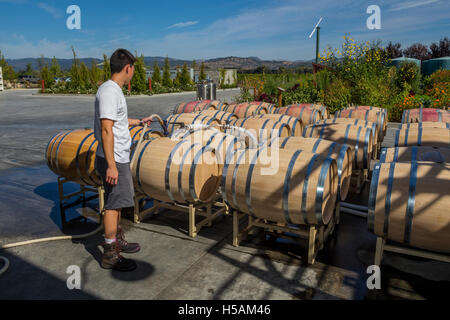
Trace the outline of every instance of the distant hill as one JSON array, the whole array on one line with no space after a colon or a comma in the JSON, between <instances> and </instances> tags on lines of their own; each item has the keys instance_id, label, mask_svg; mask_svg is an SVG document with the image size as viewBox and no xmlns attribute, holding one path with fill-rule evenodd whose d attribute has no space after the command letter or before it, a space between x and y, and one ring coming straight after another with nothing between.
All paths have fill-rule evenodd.
<instances>
[{"instance_id":1,"label":"distant hill","mask_svg":"<svg viewBox=\"0 0 450 320\"><path fill-rule=\"evenodd\" d=\"M230 56L228 57L224 57L205 60L205 65L207 69L234 68L234 69L249 70L255 69L261 66L265 65L267 69L277 69L281 67L284 67L288 69L304 66L311 67L312 60L308 61L262 60L257 57L240 57ZM31 62L33 69L38 69L38 58L25 58L23 59L6 59L7 62L13 67L16 72L26 69L26 65ZM162 68L164 64L165 57L155 56L153 57L144 57L144 61L145 65L152 67L155 62ZM181 66L185 63L190 67L192 64L192 60L186 60L169 58L170 67ZM72 59L57 59L61 69L66 70L70 69L72 64ZM90 68L93 59L97 63L102 63L103 59L91 58L80 58L79 60L84 63ZM50 65L52 59L48 58L44 58L44 61ZM197 66L198 68L201 64L201 60L196 60Z\"/></svg>"}]
</instances>

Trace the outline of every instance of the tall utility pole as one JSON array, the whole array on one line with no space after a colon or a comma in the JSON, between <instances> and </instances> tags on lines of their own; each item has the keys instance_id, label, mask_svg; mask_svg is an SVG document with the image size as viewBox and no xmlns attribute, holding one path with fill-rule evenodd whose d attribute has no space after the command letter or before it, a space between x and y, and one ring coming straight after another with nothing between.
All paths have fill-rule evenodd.
<instances>
[{"instance_id":1,"label":"tall utility pole","mask_svg":"<svg viewBox=\"0 0 450 320\"><path fill-rule=\"evenodd\" d=\"M316 59L315 61L317 65L319 61L319 41L320 31L320 27L317 27L316 30L317 30L316 35Z\"/></svg>"},{"instance_id":2,"label":"tall utility pole","mask_svg":"<svg viewBox=\"0 0 450 320\"><path fill-rule=\"evenodd\" d=\"M320 29L319 25L321 22L323 18L321 17L315 26L313 30L309 36L310 39L316 30L317 30L316 39L316 56L315 63L318 64L319 50L319 45Z\"/></svg>"}]
</instances>

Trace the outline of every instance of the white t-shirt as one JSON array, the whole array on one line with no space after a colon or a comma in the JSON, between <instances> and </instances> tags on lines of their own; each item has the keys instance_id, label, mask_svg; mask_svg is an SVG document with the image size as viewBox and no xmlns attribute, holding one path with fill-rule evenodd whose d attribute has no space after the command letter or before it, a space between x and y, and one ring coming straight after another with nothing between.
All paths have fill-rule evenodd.
<instances>
[{"instance_id":1,"label":"white t-shirt","mask_svg":"<svg viewBox=\"0 0 450 320\"><path fill-rule=\"evenodd\" d=\"M94 134L95 138L99 141L96 153L99 156L105 158L102 142L101 133L101 119L109 119L115 121L113 126L114 144L114 157L116 162L121 163L126 163L130 162L130 156L131 138L128 126L128 117L126 101L122 90L117 83L112 80L108 80L100 86L96 94L95 107L95 113Z\"/></svg>"}]
</instances>

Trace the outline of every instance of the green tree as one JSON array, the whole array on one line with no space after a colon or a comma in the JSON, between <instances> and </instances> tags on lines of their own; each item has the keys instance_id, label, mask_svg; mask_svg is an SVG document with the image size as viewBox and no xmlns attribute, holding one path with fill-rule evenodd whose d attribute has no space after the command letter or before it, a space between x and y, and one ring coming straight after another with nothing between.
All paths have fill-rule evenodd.
<instances>
[{"instance_id":1,"label":"green tree","mask_svg":"<svg viewBox=\"0 0 450 320\"><path fill-rule=\"evenodd\" d=\"M80 71L79 62L77 58L76 57L76 53L73 47L72 46L73 57L73 61L70 72L71 81L70 84L72 88L79 88L82 84L81 74Z\"/></svg>"},{"instance_id":2,"label":"green tree","mask_svg":"<svg viewBox=\"0 0 450 320\"><path fill-rule=\"evenodd\" d=\"M189 71L186 63L184 63L180 76L180 82L181 86L185 87L191 85L191 80Z\"/></svg>"},{"instance_id":3,"label":"green tree","mask_svg":"<svg viewBox=\"0 0 450 320\"><path fill-rule=\"evenodd\" d=\"M104 57L103 64L103 81L106 81L110 79L111 75L111 70L109 60L106 54L103 54L103 59Z\"/></svg>"},{"instance_id":4,"label":"green tree","mask_svg":"<svg viewBox=\"0 0 450 320\"><path fill-rule=\"evenodd\" d=\"M226 70L222 68L220 70L219 68L220 76L220 82L219 86L222 88L224 87L225 83Z\"/></svg>"},{"instance_id":5,"label":"green tree","mask_svg":"<svg viewBox=\"0 0 450 320\"><path fill-rule=\"evenodd\" d=\"M48 64L46 64L41 68L40 72L40 76L41 80L45 80L44 81L45 88L49 88L53 86L54 82L54 78L51 73L48 67Z\"/></svg>"},{"instance_id":6,"label":"green tree","mask_svg":"<svg viewBox=\"0 0 450 320\"><path fill-rule=\"evenodd\" d=\"M90 80L93 85L97 86L98 84L98 83L102 77L102 70L97 66L97 62L93 59L91 63L90 76Z\"/></svg>"},{"instance_id":7,"label":"green tree","mask_svg":"<svg viewBox=\"0 0 450 320\"><path fill-rule=\"evenodd\" d=\"M170 76L170 66L168 57L166 56L164 64L162 81L162 85L168 87L172 87L173 84L171 79Z\"/></svg>"},{"instance_id":8,"label":"green tree","mask_svg":"<svg viewBox=\"0 0 450 320\"><path fill-rule=\"evenodd\" d=\"M56 57L53 57L49 70L52 77L61 77L62 74L60 66Z\"/></svg>"},{"instance_id":9,"label":"green tree","mask_svg":"<svg viewBox=\"0 0 450 320\"><path fill-rule=\"evenodd\" d=\"M49 70L48 64L45 60L44 56L40 54L40 58L38 59L39 75L40 79L44 81L45 87L48 88L52 87L54 83L54 78Z\"/></svg>"},{"instance_id":10,"label":"green tree","mask_svg":"<svg viewBox=\"0 0 450 320\"><path fill-rule=\"evenodd\" d=\"M175 79L173 81L173 86L177 88L181 87L182 83L181 82L181 73L179 68L178 66L176 67L177 73Z\"/></svg>"},{"instance_id":11,"label":"green tree","mask_svg":"<svg viewBox=\"0 0 450 320\"><path fill-rule=\"evenodd\" d=\"M161 75L159 67L156 61L155 62L153 67L153 71L152 82L159 83L161 83Z\"/></svg>"},{"instance_id":12,"label":"green tree","mask_svg":"<svg viewBox=\"0 0 450 320\"><path fill-rule=\"evenodd\" d=\"M90 73L88 68L84 62L81 62L80 67L80 85L83 87L88 86L90 83Z\"/></svg>"},{"instance_id":13,"label":"green tree","mask_svg":"<svg viewBox=\"0 0 450 320\"><path fill-rule=\"evenodd\" d=\"M200 73L199 78L200 81L205 80L206 80L205 67L204 62L202 61L200 69Z\"/></svg>"},{"instance_id":14,"label":"green tree","mask_svg":"<svg viewBox=\"0 0 450 320\"><path fill-rule=\"evenodd\" d=\"M32 65L33 64L29 63L26 65L26 69L24 74L26 75L30 75L30 76L34 75L34 71L32 67Z\"/></svg>"},{"instance_id":15,"label":"green tree","mask_svg":"<svg viewBox=\"0 0 450 320\"><path fill-rule=\"evenodd\" d=\"M142 55L136 60L135 65L135 69L133 77L131 81L131 90L135 92L141 93L146 91L146 77L144 65L144 56ZM136 55L137 57L137 52Z\"/></svg>"},{"instance_id":16,"label":"green tree","mask_svg":"<svg viewBox=\"0 0 450 320\"><path fill-rule=\"evenodd\" d=\"M7 62L1 51L0 52L0 67L2 68L3 78L6 80L13 80L17 78L17 75L14 71L14 70Z\"/></svg>"},{"instance_id":17,"label":"green tree","mask_svg":"<svg viewBox=\"0 0 450 320\"><path fill-rule=\"evenodd\" d=\"M196 65L196 60L194 59L192 63L192 67L195 71Z\"/></svg>"}]
</instances>

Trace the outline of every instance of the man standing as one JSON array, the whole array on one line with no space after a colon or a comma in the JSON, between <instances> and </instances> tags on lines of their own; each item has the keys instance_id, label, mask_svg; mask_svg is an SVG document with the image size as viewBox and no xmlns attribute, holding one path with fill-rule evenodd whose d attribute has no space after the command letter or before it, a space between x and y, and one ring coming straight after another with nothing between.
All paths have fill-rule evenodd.
<instances>
[{"instance_id":1,"label":"man standing","mask_svg":"<svg viewBox=\"0 0 450 320\"><path fill-rule=\"evenodd\" d=\"M128 125L138 125L144 122L150 122L150 118L139 119L128 119L127 106L122 87L128 84L133 77L135 58L130 52L124 49L118 49L110 57L111 79L102 84L97 91L95 105L95 118L94 131L95 138L99 141L96 153L96 168L102 178L105 191L105 206L104 221L105 235L104 252L101 264L103 268L121 271L131 271L136 269L136 264L133 260L122 257L119 252L132 253L141 250L138 243L128 243L124 238L123 231L119 225L121 209L134 206L134 189L130 166L130 154L131 140Z\"/></svg>"}]
</instances>

